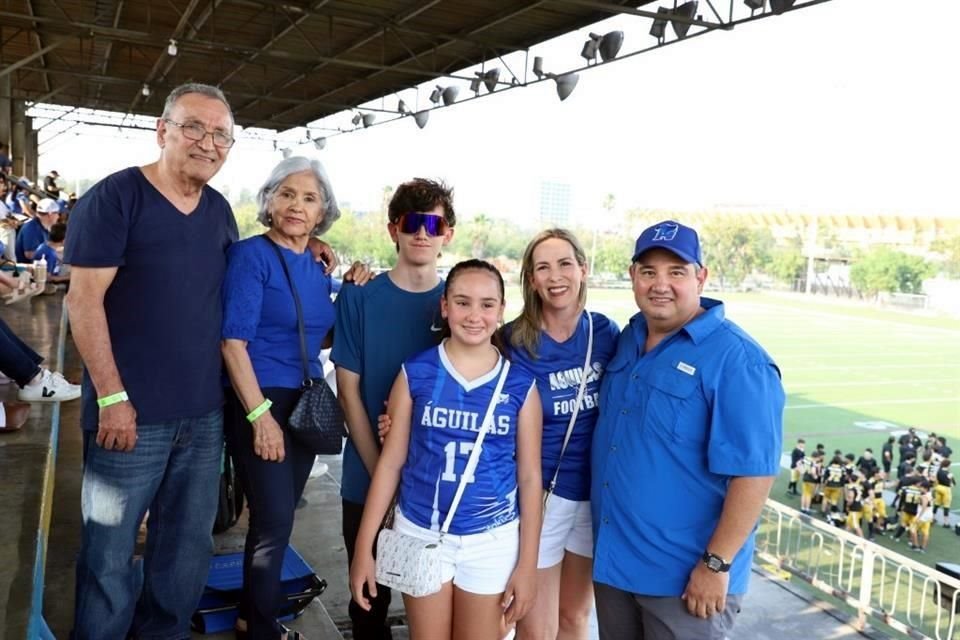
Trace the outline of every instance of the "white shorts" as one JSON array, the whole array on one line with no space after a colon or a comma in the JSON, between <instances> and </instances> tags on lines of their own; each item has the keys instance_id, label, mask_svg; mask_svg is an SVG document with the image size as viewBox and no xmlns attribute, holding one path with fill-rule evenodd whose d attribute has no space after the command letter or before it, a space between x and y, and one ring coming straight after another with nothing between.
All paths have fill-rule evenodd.
<instances>
[{"instance_id":1,"label":"white shorts","mask_svg":"<svg viewBox=\"0 0 960 640\"><path fill-rule=\"evenodd\" d=\"M441 579L444 584L452 580L454 585L464 591L484 595L503 593L519 559L519 519L508 523L480 533L465 535L445 534L441 549ZM394 528L397 532L424 540L435 541L439 538L439 532L423 528L404 517L398 508L395 515Z\"/></svg>"},{"instance_id":2,"label":"white shorts","mask_svg":"<svg viewBox=\"0 0 960 640\"><path fill-rule=\"evenodd\" d=\"M565 551L569 551L577 555L589 558L593 558L593 540L590 501L573 501L554 495L549 497L544 515L539 548L538 569L552 567L562 561Z\"/></svg>"}]
</instances>

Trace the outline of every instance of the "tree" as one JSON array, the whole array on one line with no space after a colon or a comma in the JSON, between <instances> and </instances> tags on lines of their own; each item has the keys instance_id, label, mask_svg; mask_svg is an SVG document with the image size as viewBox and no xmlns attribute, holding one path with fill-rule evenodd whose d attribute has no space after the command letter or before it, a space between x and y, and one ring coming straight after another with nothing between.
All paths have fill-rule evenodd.
<instances>
[{"instance_id":1,"label":"tree","mask_svg":"<svg viewBox=\"0 0 960 640\"><path fill-rule=\"evenodd\" d=\"M935 241L931 244L931 250L943 256L941 264L942 268L946 275L952 278L960 277L960 235L947 238L942 238Z\"/></svg>"},{"instance_id":2,"label":"tree","mask_svg":"<svg viewBox=\"0 0 960 640\"><path fill-rule=\"evenodd\" d=\"M806 259L802 254L802 239L798 235L787 242L785 246L776 247L771 254L771 259L766 271L772 276L778 280L792 285L804 277L806 269Z\"/></svg>"},{"instance_id":3,"label":"tree","mask_svg":"<svg viewBox=\"0 0 960 640\"><path fill-rule=\"evenodd\" d=\"M851 266L850 275L851 281L859 290L872 297L881 292L893 292L917 294L921 292L923 280L934 272L933 266L922 258L881 246L859 254Z\"/></svg>"},{"instance_id":4,"label":"tree","mask_svg":"<svg viewBox=\"0 0 960 640\"><path fill-rule=\"evenodd\" d=\"M762 269L770 260L770 253L775 241L769 229L754 229L737 220L719 219L705 226L700 234L704 256L704 262L718 282L721 290L728 286L738 286L754 269Z\"/></svg>"}]
</instances>

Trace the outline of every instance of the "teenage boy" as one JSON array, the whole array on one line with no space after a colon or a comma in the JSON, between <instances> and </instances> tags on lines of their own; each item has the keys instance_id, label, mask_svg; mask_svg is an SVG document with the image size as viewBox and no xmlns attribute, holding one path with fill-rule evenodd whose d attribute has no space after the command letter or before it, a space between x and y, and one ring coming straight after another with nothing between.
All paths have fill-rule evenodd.
<instances>
[{"instance_id":1,"label":"teenage boy","mask_svg":"<svg viewBox=\"0 0 960 640\"><path fill-rule=\"evenodd\" d=\"M61 273L62 269L62 255L66 233L66 225L59 222L50 227L48 240L37 247L34 254L34 259L38 261L41 257L45 259L47 266L47 281L55 283L65 282L69 282L69 276Z\"/></svg>"},{"instance_id":2,"label":"teenage boy","mask_svg":"<svg viewBox=\"0 0 960 640\"><path fill-rule=\"evenodd\" d=\"M343 455L342 496L342 529L349 563L353 560L355 542L370 481L380 453L376 431L377 416L383 412L390 389L405 359L438 343L442 328L439 307L444 285L437 272L437 262L441 249L452 240L456 220L451 190L441 183L419 178L399 185L388 206L388 231L397 248L397 262L391 270L361 287L345 285L338 296L334 343L331 358L335 364L339 398L344 410L350 435ZM365 611L352 601L348 605L354 638L358 640L380 640L391 637L386 621L391 595L389 588L378 584L376 599L365 593L372 604L371 611Z\"/></svg>"}]
</instances>

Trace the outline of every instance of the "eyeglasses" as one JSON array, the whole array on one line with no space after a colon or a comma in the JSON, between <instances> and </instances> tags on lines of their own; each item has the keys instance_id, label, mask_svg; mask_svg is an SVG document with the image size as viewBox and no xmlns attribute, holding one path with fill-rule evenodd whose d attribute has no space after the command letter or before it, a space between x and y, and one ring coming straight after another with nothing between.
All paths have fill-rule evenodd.
<instances>
[{"instance_id":1,"label":"eyeglasses","mask_svg":"<svg viewBox=\"0 0 960 640\"><path fill-rule=\"evenodd\" d=\"M234 138L228 134L218 131L209 132L201 125L197 123L183 124L164 117L163 121L180 128L184 136L188 139L194 141L201 141L209 134L212 138L214 145L221 148L231 148L235 142Z\"/></svg>"},{"instance_id":2,"label":"eyeglasses","mask_svg":"<svg viewBox=\"0 0 960 640\"><path fill-rule=\"evenodd\" d=\"M442 236L446 233L448 226L443 216L426 213L410 212L401 216L397 223L397 227L400 232L407 234L417 234L422 226L428 235L434 237Z\"/></svg>"}]
</instances>

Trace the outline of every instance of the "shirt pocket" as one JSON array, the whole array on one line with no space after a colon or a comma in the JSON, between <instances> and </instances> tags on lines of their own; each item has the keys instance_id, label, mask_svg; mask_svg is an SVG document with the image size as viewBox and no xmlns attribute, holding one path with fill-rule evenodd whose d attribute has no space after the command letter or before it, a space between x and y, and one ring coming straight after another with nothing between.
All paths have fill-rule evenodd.
<instances>
[{"instance_id":1,"label":"shirt pocket","mask_svg":"<svg viewBox=\"0 0 960 640\"><path fill-rule=\"evenodd\" d=\"M653 371L647 380L650 390L644 413L644 429L661 435L681 444L701 444L707 439L707 428L704 404L699 391L700 381L696 375L691 375L674 368L661 367Z\"/></svg>"}]
</instances>

